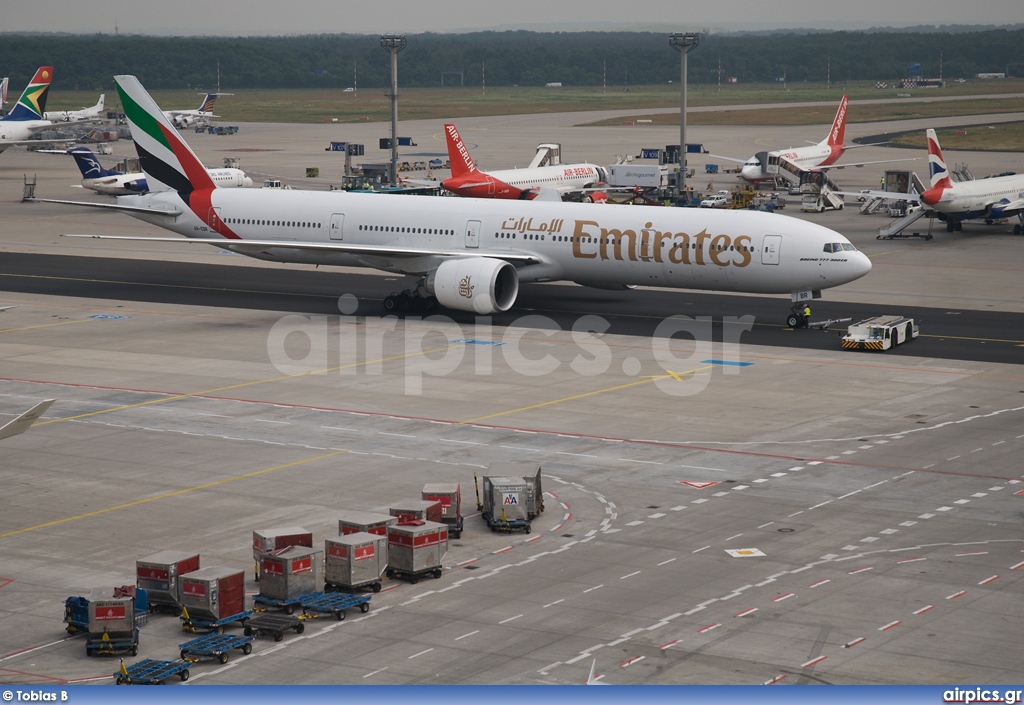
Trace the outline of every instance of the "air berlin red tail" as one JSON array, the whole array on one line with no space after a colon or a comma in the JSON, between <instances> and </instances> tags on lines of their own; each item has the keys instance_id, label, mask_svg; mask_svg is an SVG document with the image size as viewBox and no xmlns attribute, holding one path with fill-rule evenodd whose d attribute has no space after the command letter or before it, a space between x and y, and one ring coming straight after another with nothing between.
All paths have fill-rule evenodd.
<instances>
[{"instance_id":1,"label":"air berlin red tail","mask_svg":"<svg viewBox=\"0 0 1024 705\"><path fill-rule=\"evenodd\" d=\"M827 140L828 146L837 146L841 147L844 145L846 118L848 102L848 95L844 95L842 99Z\"/></svg>"},{"instance_id":2,"label":"air berlin red tail","mask_svg":"<svg viewBox=\"0 0 1024 705\"><path fill-rule=\"evenodd\" d=\"M474 173L478 171L470 155L457 130L453 124L445 124L444 126L452 178Z\"/></svg>"}]
</instances>

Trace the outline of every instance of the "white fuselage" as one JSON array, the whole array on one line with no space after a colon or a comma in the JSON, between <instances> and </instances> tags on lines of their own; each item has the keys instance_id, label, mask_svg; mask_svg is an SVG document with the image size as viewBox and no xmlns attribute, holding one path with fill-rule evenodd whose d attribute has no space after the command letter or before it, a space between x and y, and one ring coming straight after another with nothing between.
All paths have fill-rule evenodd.
<instances>
[{"instance_id":1,"label":"white fuselage","mask_svg":"<svg viewBox=\"0 0 1024 705\"><path fill-rule=\"evenodd\" d=\"M147 190L147 186L145 174L141 172L130 172L128 173L82 179L82 186L102 194L119 196L124 195L138 194ZM252 186L252 180L242 170L235 168L207 169L214 183L220 188L242 188Z\"/></svg>"},{"instance_id":2,"label":"white fuselage","mask_svg":"<svg viewBox=\"0 0 1024 705\"><path fill-rule=\"evenodd\" d=\"M97 104L91 107L78 110L47 112L44 113L44 119L54 122L73 122L100 119L104 117L104 96L101 96Z\"/></svg>"},{"instance_id":3,"label":"white fuselage","mask_svg":"<svg viewBox=\"0 0 1024 705\"><path fill-rule=\"evenodd\" d=\"M25 121L0 121L0 152L12 145L4 143L6 142L20 142L28 139L37 131L53 124L50 120L27 120Z\"/></svg>"},{"instance_id":4,"label":"white fuselage","mask_svg":"<svg viewBox=\"0 0 1024 705\"><path fill-rule=\"evenodd\" d=\"M549 202L469 199L459 200L415 196L254 189L212 190L191 195L194 213L174 191L119 198L119 204L184 211L175 217L132 213L139 218L191 238L226 237L223 247L269 261L365 267L422 276L463 251L473 255L529 254L539 261L518 268L520 282L567 280L596 286L637 285L774 294L824 289L853 281L870 271L871 262L838 233L816 224L780 215L749 211L723 211ZM278 247L244 247L245 240L310 242L437 250L455 254L427 254L411 257ZM222 222L220 235L209 225ZM849 249L833 248L832 243L845 243Z\"/></svg>"},{"instance_id":5,"label":"white fuselage","mask_svg":"<svg viewBox=\"0 0 1024 705\"><path fill-rule=\"evenodd\" d=\"M770 151L765 154L769 164L777 164L782 160L790 162L801 170L807 170L832 164L841 156L844 150L839 147L834 147L824 143L783 150ZM741 170L742 178L754 182L772 179L776 175L767 168L768 164L762 164L757 155L747 160Z\"/></svg>"},{"instance_id":6,"label":"white fuselage","mask_svg":"<svg viewBox=\"0 0 1024 705\"><path fill-rule=\"evenodd\" d=\"M579 163L539 167L491 171L485 172L490 176L503 182L523 189L530 188L549 188L564 192L583 189L605 180L602 168L588 163Z\"/></svg>"},{"instance_id":7,"label":"white fuselage","mask_svg":"<svg viewBox=\"0 0 1024 705\"><path fill-rule=\"evenodd\" d=\"M939 200L930 206L937 211L962 218L997 218L1018 212L1024 199L1024 175L1009 175L955 183L950 187L942 190ZM1016 202L1016 207L1009 213L1003 213L1002 204L1008 205Z\"/></svg>"}]
</instances>

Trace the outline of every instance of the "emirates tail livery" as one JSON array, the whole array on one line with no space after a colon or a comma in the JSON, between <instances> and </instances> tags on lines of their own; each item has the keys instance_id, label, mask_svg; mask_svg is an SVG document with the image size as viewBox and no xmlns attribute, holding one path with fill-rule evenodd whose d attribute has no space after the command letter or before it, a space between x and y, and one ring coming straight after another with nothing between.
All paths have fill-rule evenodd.
<instances>
[{"instance_id":1,"label":"emirates tail livery","mask_svg":"<svg viewBox=\"0 0 1024 705\"><path fill-rule=\"evenodd\" d=\"M759 152L750 158L743 160L717 155L710 155L717 158L744 164L741 170L741 178L755 184L773 180L781 167L788 167L792 171L825 171L832 168L838 169L907 160L886 160L848 163L840 164L836 163L846 150L861 145L845 145L845 133L848 104L848 95L844 95L840 104L828 135L818 143L809 146L780 150Z\"/></svg>"},{"instance_id":2,"label":"emirates tail livery","mask_svg":"<svg viewBox=\"0 0 1024 705\"><path fill-rule=\"evenodd\" d=\"M935 211L940 220L945 221L947 232L961 231L963 220L982 220L987 224L992 224L999 220L1016 216L1021 221L1013 226L1013 234L1020 235L1024 230L1024 175L1017 174L991 177L955 183L951 180L935 130L927 129L927 142L930 182L928 189L921 194L901 194L878 191L866 195L895 200L918 201Z\"/></svg>"},{"instance_id":3,"label":"emirates tail livery","mask_svg":"<svg viewBox=\"0 0 1024 705\"><path fill-rule=\"evenodd\" d=\"M607 174L604 168L589 163L563 164L519 169L484 172L478 170L456 128L453 124L445 124L444 127L452 176L442 181L441 185L445 190L460 196L483 198L531 200L537 197L542 189L552 189L560 195L589 193L591 200L607 200L599 195L601 190L595 186L606 181Z\"/></svg>"},{"instance_id":4,"label":"emirates tail livery","mask_svg":"<svg viewBox=\"0 0 1024 705\"><path fill-rule=\"evenodd\" d=\"M565 280L602 288L625 288L636 285L767 294L791 294L794 301L818 297L821 290L854 281L870 271L872 263L840 234L813 223L764 212L592 205L562 202L435 198L403 195L219 188L135 76L116 76L115 81L150 190L146 195L119 196L117 204L79 204L123 210L142 220L175 232L185 237L85 236L118 239L204 243L271 262L368 267L418 278L416 291L385 299L385 308L425 311L438 307L484 314L508 310L515 304L520 283Z\"/></svg>"}]
</instances>

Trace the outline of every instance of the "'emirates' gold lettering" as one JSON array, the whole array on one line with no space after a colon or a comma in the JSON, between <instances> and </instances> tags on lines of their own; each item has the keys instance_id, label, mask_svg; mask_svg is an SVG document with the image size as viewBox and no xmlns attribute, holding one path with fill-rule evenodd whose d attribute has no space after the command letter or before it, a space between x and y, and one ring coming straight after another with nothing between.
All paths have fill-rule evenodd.
<instances>
[{"instance_id":1,"label":"'emirates' gold lettering","mask_svg":"<svg viewBox=\"0 0 1024 705\"><path fill-rule=\"evenodd\" d=\"M710 234L705 229L694 235L683 232L674 233L657 231L651 222L647 222L639 234L633 230L605 229L597 221L576 220L571 240L573 256L577 258L608 260L681 264L746 267L751 263L751 237L746 235L733 237L726 234ZM509 225L520 226L520 222ZM667 259L664 252L667 248Z\"/></svg>"}]
</instances>

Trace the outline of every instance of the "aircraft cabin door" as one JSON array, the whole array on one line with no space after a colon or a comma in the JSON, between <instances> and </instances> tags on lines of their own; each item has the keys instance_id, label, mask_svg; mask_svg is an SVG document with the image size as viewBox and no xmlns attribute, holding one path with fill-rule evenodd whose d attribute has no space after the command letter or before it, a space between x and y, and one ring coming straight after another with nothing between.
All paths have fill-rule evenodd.
<instances>
[{"instance_id":1,"label":"aircraft cabin door","mask_svg":"<svg viewBox=\"0 0 1024 705\"><path fill-rule=\"evenodd\" d=\"M762 252L762 264L769 265L778 265L780 261L781 236L775 235L766 235L764 238Z\"/></svg>"},{"instance_id":2,"label":"aircraft cabin door","mask_svg":"<svg viewBox=\"0 0 1024 705\"><path fill-rule=\"evenodd\" d=\"M343 234L344 214L332 214L329 229L329 236L331 240L343 240Z\"/></svg>"},{"instance_id":3,"label":"aircraft cabin door","mask_svg":"<svg viewBox=\"0 0 1024 705\"><path fill-rule=\"evenodd\" d=\"M211 207L208 213L208 218L207 223L210 229L215 232L220 232L222 221L219 214L219 208Z\"/></svg>"},{"instance_id":4,"label":"aircraft cabin door","mask_svg":"<svg viewBox=\"0 0 1024 705\"><path fill-rule=\"evenodd\" d=\"M479 235L481 224L481 222L476 220L472 220L467 222L465 237L465 248L479 248Z\"/></svg>"}]
</instances>

